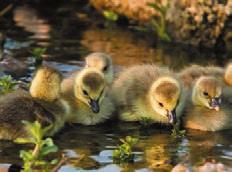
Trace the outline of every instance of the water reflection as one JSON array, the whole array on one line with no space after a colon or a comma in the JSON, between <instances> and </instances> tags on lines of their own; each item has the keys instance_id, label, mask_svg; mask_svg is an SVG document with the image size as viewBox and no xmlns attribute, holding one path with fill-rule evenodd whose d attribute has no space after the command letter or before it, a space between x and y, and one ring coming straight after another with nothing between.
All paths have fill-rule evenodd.
<instances>
[{"instance_id":1,"label":"water reflection","mask_svg":"<svg viewBox=\"0 0 232 172\"><path fill-rule=\"evenodd\" d=\"M38 12L34 9L30 7L25 5L26 6L20 6L15 9L13 15L14 13L13 18L16 24L16 26L23 27L25 31L27 31L33 33L34 35L29 38L42 39L50 39L50 32L52 28L51 27L45 19L39 16ZM42 46L46 46L48 45L43 43Z\"/></svg>"}]
</instances>

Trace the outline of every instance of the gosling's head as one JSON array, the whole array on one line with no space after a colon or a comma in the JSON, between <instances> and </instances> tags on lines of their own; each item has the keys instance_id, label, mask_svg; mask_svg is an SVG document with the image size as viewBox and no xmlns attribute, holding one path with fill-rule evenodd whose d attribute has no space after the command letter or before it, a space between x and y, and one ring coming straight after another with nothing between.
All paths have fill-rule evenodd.
<instances>
[{"instance_id":1,"label":"gosling's head","mask_svg":"<svg viewBox=\"0 0 232 172\"><path fill-rule=\"evenodd\" d=\"M221 100L221 98L222 88L219 81L214 77L212 76L201 76L196 82L193 88L192 96L192 100L193 104L206 107L210 109L214 109L218 112Z\"/></svg>"},{"instance_id":2,"label":"gosling's head","mask_svg":"<svg viewBox=\"0 0 232 172\"><path fill-rule=\"evenodd\" d=\"M105 89L106 85L103 73L100 71L94 68L85 68L79 73L75 80L74 89L74 93L76 98L83 102L91 108L94 113L98 113L100 110L100 105L105 95Z\"/></svg>"},{"instance_id":3,"label":"gosling's head","mask_svg":"<svg viewBox=\"0 0 232 172\"><path fill-rule=\"evenodd\" d=\"M149 93L150 101L154 111L163 116L167 117L168 121L173 124L177 122L176 115L176 108L178 104L181 92L180 89L180 85L178 81L173 78L169 77L162 77L153 83Z\"/></svg>"},{"instance_id":4,"label":"gosling's head","mask_svg":"<svg viewBox=\"0 0 232 172\"><path fill-rule=\"evenodd\" d=\"M225 70L224 78L226 83L231 86L232 86L232 62L228 64Z\"/></svg>"},{"instance_id":5,"label":"gosling's head","mask_svg":"<svg viewBox=\"0 0 232 172\"><path fill-rule=\"evenodd\" d=\"M110 84L112 83L113 79L113 71L112 58L107 54L99 52L95 52L97 53L92 53L85 58L86 64L85 68L86 67L92 67L97 69L104 73L106 80L107 83Z\"/></svg>"},{"instance_id":6,"label":"gosling's head","mask_svg":"<svg viewBox=\"0 0 232 172\"><path fill-rule=\"evenodd\" d=\"M60 86L62 79L60 72L53 68L46 66L41 66L37 71L33 79L32 80L30 88L30 93L33 98L35 98L47 101L53 101L58 99L60 95Z\"/></svg>"}]
</instances>

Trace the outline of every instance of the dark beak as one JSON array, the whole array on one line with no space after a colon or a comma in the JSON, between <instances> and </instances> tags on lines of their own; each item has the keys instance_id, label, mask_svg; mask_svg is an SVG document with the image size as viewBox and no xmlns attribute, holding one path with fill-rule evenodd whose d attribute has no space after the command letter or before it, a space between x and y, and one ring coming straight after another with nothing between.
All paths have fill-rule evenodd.
<instances>
[{"instance_id":1,"label":"dark beak","mask_svg":"<svg viewBox=\"0 0 232 172\"><path fill-rule=\"evenodd\" d=\"M219 111L220 107L219 109L220 103L220 98L213 98L209 101L211 102L209 103L213 110L214 109L217 111Z\"/></svg>"},{"instance_id":2,"label":"dark beak","mask_svg":"<svg viewBox=\"0 0 232 172\"><path fill-rule=\"evenodd\" d=\"M173 124L177 124L175 123L177 122L175 109L172 111L167 111L167 115L169 122L169 123Z\"/></svg>"},{"instance_id":3,"label":"dark beak","mask_svg":"<svg viewBox=\"0 0 232 172\"><path fill-rule=\"evenodd\" d=\"M91 98L90 103L90 105L93 112L95 113L99 113L100 109L99 105L98 100L92 100Z\"/></svg>"}]
</instances>

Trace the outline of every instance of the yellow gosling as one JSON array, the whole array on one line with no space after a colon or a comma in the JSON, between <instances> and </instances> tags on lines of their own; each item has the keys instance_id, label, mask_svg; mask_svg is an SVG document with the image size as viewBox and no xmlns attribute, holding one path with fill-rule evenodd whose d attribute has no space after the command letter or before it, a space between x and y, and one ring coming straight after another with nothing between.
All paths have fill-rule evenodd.
<instances>
[{"instance_id":1,"label":"yellow gosling","mask_svg":"<svg viewBox=\"0 0 232 172\"><path fill-rule=\"evenodd\" d=\"M223 68L214 66L209 66L205 67L198 65L192 65L188 67L187 67L178 73L179 77L182 81L185 87L187 88L191 88L193 83L200 77L203 76L207 75L208 76L213 76L221 80L223 80L224 70Z\"/></svg>"},{"instance_id":2,"label":"yellow gosling","mask_svg":"<svg viewBox=\"0 0 232 172\"><path fill-rule=\"evenodd\" d=\"M229 129L232 127L231 112L230 103L232 102L230 98L232 94L232 89L227 87L222 89L222 84L216 77L210 76L201 76L196 82L193 87L193 90L191 94L192 99L187 104L186 109L186 113L184 119L184 127L188 128L206 131L216 131L220 130Z\"/></svg>"},{"instance_id":3,"label":"yellow gosling","mask_svg":"<svg viewBox=\"0 0 232 172\"><path fill-rule=\"evenodd\" d=\"M106 83L109 85L111 85L113 81L114 77L113 65L111 56L107 55L109 54L98 52L94 53L92 53L87 56L86 56L85 60L86 64L85 67L87 68L92 67L97 69L103 72L105 77Z\"/></svg>"},{"instance_id":4,"label":"yellow gosling","mask_svg":"<svg viewBox=\"0 0 232 172\"><path fill-rule=\"evenodd\" d=\"M66 115L64 104L59 98L60 90L61 76L58 71L48 67L41 67L37 72L31 84L32 86L30 89L31 95L27 92L22 90L18 90L3 96L0 99L0 139L12 140L18 137L27 137L27 132L22 124L22 120L33 121L37 120L44 126L52 125L51 129L48 131L47 135L51 136L53 135L62 128L65 122L66 118L65 113Z\"/></svg>"},{"instance_id":5,"label":"yellow gosling","mask_svg":"<svg viewBox=\"0 0 232 172\"><path fill-rule=\"evenodd\" d=\"M76 74L74 84L71 89L68 85L68 89L66 84L62 83L62 94L64 99L69 103L70 107L70 111L68 121L72 123L80 123L84 125L94 125L105 121L111 117L114 107L111 100L108 95L107 90L106 82L104 76L102 72L94 68L86 68Z\"/></svg>"},{"instance_id":6,"label":"yellow gosling","mask_svg":"<svg viewBox=\"0 0 232 172\"><path fill-rule=\"evenodd\" d=\"M138 66L131 67L122 72L113 84L112 93L113 98L119 112L119 118L124 121L138 121L144 117L152 119L154 122L163 123L173 123L177 122L182 114L182 111L184 107L184 102L185 97L181 85L171 72L167 69L157 67L153 65L136 65Z\"/></svg>"},{"instance_id":7,"label":"yellow gosling","mask_svg":"<svg viewBox=\"0 0 232 172\"><path fill-rule=\"evenodd\" d=\"M85 57L85 68L94 68L97 70L101 71L104 75L107 86L110 87L112 83L114 78L114 74L113 67L112 59L109 55L104 53L96 52L97 53L92 53ZM63 88L62 89L65 93L66 89L67 91L73 88L75 80L76 75L80 72L78 71L73 71L71 75L63 80L62 85Z\"/></svg>"}]
</instances>

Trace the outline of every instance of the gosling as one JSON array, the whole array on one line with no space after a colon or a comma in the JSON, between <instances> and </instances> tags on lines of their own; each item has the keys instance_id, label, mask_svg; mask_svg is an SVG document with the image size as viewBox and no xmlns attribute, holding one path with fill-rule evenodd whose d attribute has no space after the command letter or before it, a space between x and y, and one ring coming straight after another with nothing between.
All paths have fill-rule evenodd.
<instances>
[{"instance_id":1,"label":"gosling","mask_svg":"<svg viewBox=\"0 0 232 172\"><path fill-rule=\"evenodd\" d=\"M65 122L65 110L64 103L60 100L59 96L60 92L61 76L57 70L47 67L42 67L38 69L38 70L33 79L31 84L30 91L31 95L27 92L23 90L18 90L8 94L1 97L0 98L0 139L9 140L13 140L19 137L28 137L27 131L22 123L23 119L24 120L32 122L37 120L41 123L43 127L47 126L51 127L47 134L48 136L52 136L61 129Z\"/></svg>"},{"instance_id":2,"label":"gosling","mask_svg":"<svg viewBox=\"0 0 232 172\"><path fill-rule=\"evenodd\" d=\"M232 86L232 63L231 63L227 64L227 65L225 69L224 79L226 84L229 86Z\"/></svg>"},{"instance_id":3,"label":"gosling","mask_svg":"<svg viewBox=\"0 0 232 172\"><path fill-rule=\"evenodd\" d=\"M113 67L112 58L107 54L99 52L95 52L97 53L92 53L85 57L85 68L94 68L102 72L104 75L107 86L108 87L110 87L112 83L114 78L114 74ZM62 84L65 89L69 90L73 88L75 78L79 71L73 71L71 75L69 77L65 78Z\"/></svg>"},{"instance_id":4,"label":"gosling","mask_svg":"<svg viewBox=\"0 0 232 172\"><path fill-rule=\"evenodd\" d=\"M191 89L192 85L199 77L207 75L208 76L213 76L219 79L219 80L223 80L224 73L224 69L220 67L214 66L209 66L205 67L198 65L192 65L184 69L178 73L179 78L181 79L184 85L187 89Z\"/></svg>"},{"instance_id":5,"label":"gosling","mask_svg":"<svg viewBox=\"0 0 232 172\"><path fill-rule=\"evenodd\" d=\"M232 92L231 88L222 87L222 83L215 77L211 76L201 76L196 82L193 87L191 95L190 94L191 100L187 104L185 112L184 123L184 127L188 128L205 131L217 131L232 128L231 112L230 103L232 103L230 99Z\"/></svg>"},{"instance_id":6,"label":"gosling","mask_svg":"<svg viewBox=\"0 0 232 172\"><path fill-rule=\"evenodd\" d=\"M116 105L117 109L119 109L119 118L123 121L140 121L143 117L151 119L156 123L174 124L178 122L183 110L185 100L184 91L182 88L181 84L169 70L164 68L160 68L152 65L138 65L129 68L122 72L113 84L112 89L112 96Z\"/></svg>"},{"instance_id":7,"label":"gosling","mask_svg":"<svg viewBox=\"0 0 232 172\"><path fill-rule=\"evenodd\" d=\"M95 68L99 70L104 73L105 79L107 84L110 85L112 84L114 76L113 65L111 56L107 55L109 54L98 52L94 52L96 53L92 53L87 56L86 56L85 60L86 64L85 66L86 68L91 67Z\"/></svg>"},{"instance_id":8,"label":"gosling","mask_svg":"<svg viewBox=\"0 0 232 172\"><path fill-rule=\"evenodd\" d=\"M68 122L73 123L79 123L85 125L93 125L104 122L111 117L113 110L114 112L114 107L110 98L107 91L107 85L104 76L102 72L94 68L86 68L76 74L73 87L71 89L67 84L62 82L62 96L69 104L70 108L70 112L68 116Z\"/></svg>"}]
</instances>

